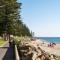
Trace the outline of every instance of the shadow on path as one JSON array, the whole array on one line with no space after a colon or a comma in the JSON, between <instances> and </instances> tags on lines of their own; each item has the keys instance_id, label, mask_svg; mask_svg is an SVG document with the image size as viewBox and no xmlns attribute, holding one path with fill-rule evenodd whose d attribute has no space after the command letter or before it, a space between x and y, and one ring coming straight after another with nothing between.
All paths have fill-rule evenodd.
<instances>
[{"instance_id":1,"label":"shadow on path","mask_svg":"<svg viewBox=\"0 0 60 60\"><path fill-rule=\"evenodd\" d=\"M14 48L12 47L2 47L0 48L6 49L7 49L7 50L2 60L15 60L14 57Z\"/></svg>"}]
</instances>

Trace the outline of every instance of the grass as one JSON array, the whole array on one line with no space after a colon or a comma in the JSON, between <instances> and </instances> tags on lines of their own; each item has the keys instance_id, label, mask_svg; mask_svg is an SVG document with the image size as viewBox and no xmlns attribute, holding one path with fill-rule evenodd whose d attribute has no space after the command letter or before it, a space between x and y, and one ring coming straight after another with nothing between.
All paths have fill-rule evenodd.
<instances>
[{"instance_id":1,"label":"grass","mask_svg":"<svg viewBox=\"0 0 60 60\"><path fill-rule=\"evenodd\" d=\"M0 46L4 45L5 42L7 42L2 39L0 39Z\"/></svg>"}]
</instances>

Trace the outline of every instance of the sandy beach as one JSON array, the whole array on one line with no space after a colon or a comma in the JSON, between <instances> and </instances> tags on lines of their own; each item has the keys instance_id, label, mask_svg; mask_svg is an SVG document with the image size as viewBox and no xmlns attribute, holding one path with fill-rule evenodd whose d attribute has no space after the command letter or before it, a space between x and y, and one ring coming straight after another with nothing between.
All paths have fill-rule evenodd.
<instances>
[{"instance_id":1,"label":"sandy beach","mask_svg":"<svg viewBox=\"0 0 60 60\"><path fill-rule=\"evenodd\" d=\"M53 47L43 46L45 45L40 46L41 49L50 54L54 54L60 56L60 44L55 44L57 45Z\"/></svg>"},{"instance_id":2,"label":"sandy beach","mask_svg":"<svg viewBox=\"0 0 60 60\"><path fill-rule=\"evenodd\" d=\"M46 42L43 43L43 41L39 39L38 41L38 39L32 43L35 43L33 44L37 46L38 45L41 49L50 54L54 54L55 55L60 56L60 44L57 44L53 47L48 47L48 44L50 43Z\"/></svg>"}]
</instances>

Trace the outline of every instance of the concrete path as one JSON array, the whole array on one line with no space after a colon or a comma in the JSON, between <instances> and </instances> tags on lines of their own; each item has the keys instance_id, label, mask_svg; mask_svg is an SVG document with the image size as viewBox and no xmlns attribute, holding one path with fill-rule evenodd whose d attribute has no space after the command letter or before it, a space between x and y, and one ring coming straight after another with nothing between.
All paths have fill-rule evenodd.
<instances>
[{"instance_id":1,"label":"concrete path","mask_svg":"<svg viewBox=\"0 0 60 60\"><path fill-rule=\"evenodd\" d=\"M14 50L13 52L13 47L9 47L9 43L8 42L2 47L0 47L0 60L15 60L14 57L14 52L13 54Z\"/></svg>"}]
</instances>

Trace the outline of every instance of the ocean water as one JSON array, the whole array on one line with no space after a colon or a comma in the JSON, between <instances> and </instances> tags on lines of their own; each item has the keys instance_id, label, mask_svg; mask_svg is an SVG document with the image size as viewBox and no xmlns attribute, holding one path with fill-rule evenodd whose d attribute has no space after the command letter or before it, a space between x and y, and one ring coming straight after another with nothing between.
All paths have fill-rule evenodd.
<instances>
[{"instance_id":1,"label":"ocean water","mask_svg":"<svg viewBox=\"0 0 60 60\"><path fill-rule=\"evenodd\" d=\"M52 44L52 42L56 43L60 43L60 37L38 37L38 39L42 39L44 41L51 42Z\"/></svg>"}]
</instances>

